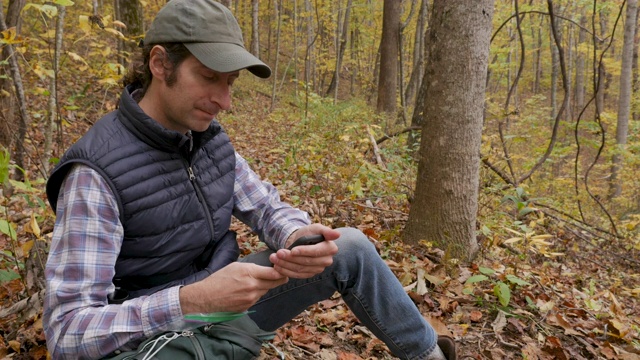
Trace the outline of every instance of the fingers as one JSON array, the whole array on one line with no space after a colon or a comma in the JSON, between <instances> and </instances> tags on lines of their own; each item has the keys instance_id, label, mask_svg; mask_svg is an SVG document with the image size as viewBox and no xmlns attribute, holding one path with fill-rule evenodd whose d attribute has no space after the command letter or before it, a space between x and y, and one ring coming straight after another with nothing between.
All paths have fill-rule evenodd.
<instances>
[{"instance_id":1,"label":"fingers","mask_svg":"<svg viewBox=\"0 0 640 360\"><path fill-rule=\"evenodd\" d=\"M270 256L270 260L274 265L273 269L288 277L295 278L307 278L323 272L325 268L333 264L333 257L338 251L337 245L331 241L327 241L314 245L299 246L292 250L282 249Z\"/></svg>"},{"instance_id":2,"label":"fingers","mask_svg":"<svg viewBox=\"0 0 640 360\"><path fill-rule=\"evenodd\" d=\"M180 288L180 300L183 313L229 311L242 311L246 310L258 301L265 293L271 289L284 284L288 281L288 277L283 273L279 272L273 268L253 264L236 262L232 263L201 281Z\"/></svg>"}]
</instances>

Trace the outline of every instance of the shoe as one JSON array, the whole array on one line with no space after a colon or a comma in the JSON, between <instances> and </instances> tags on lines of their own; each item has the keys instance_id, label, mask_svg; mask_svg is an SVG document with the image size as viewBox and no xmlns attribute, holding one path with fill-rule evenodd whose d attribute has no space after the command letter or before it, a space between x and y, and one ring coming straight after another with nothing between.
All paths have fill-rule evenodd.
<instances>
[{"instance_id":1,"label":"shoe","mask_svg":"<svg viewBox=\"0 0 640 360\"><path fill-rule=\"evenodd\" d=\"M447 360L457 360L457 352L456 345L452 337L444 335L439 335L438 337L437 344L445 356Z\"/></svg>"}]
</instances>

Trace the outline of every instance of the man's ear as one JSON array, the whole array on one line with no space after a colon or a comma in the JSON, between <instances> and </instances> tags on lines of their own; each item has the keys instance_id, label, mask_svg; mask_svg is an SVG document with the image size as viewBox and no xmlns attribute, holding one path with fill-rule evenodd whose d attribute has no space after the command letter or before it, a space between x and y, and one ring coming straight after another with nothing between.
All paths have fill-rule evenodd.
<instances>
[{"instance_id":1,"label":"man's ear","mask_svg":"<svg viewBox=\"0 0 640 360\"><path fill-rule=\"evenodd\" d=\"M166 79L169 70L166 66L166 50L163 46L156 45L150 50L149 61L149 68L152 76L158 80L163 81Z\"/></svg>"}]
</instances>

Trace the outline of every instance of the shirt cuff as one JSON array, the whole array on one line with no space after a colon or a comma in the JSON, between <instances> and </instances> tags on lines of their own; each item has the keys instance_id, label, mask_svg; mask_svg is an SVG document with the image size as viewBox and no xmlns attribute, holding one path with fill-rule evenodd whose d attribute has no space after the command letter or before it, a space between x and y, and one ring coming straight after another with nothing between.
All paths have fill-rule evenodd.
<instances>
[{"instance_id":1,"label":"shirt cuff","mask_svg":"<svg viewBox=\"0 0 640 360\"><path fill-rule=\"evenodd\" d=\"M176 286L168 289L162 290L147 297L144 302L142 308L142 319L145 336L149 337L163 331L178 330L182 330L187 328L187 324L184 320L181 308L179 297L180 286Z\"/></svg>"}]
</instances>

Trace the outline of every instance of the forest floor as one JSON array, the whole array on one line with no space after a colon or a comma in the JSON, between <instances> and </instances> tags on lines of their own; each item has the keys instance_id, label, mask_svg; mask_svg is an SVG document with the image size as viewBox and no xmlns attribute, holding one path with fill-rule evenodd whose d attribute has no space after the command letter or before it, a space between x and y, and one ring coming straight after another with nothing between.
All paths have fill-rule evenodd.
<instances>
[{"instance_id":1,"label":"forest floor","mask_svg":"<svg viewBox=\"0 0 640 360\"><path fill-rule=\"evenodd\" d=\"M591 229L534 213L527 215L522 231L509 230L510 238L487 234L478 236L482 251L472 264L460 264L426 242L410 247L401 243L398 230L407 218L408 208L406 202L358 201L348 198L331 198L327 193L319 192L286 173L280 139L297 126L295 117L276 121L266 115L269 104L268 97L246 89L232 115L220 117L239 152L249 159L257 172L278 187L284 199L296 203L316 220L335 226L347 225L357 227L367 234L401 282L422 313L439 331L448 333L457 340L461 359L640 359L640 272L638 248L628 247L630 239L604 239ZM1 263L4 279L0 284L0 358L21 359L44 359L48 358L43 335L41 313L42 267L46 245L52 229L52 212L44 207L43 181L32 181L32 189L16 189L27 196L12 196L4 193L7 218L18 227L15 241L0 233L0 248L5 249ZM378 340L352 315L340 297L336 296L310 308L279 330L271 348L264 349L261 359L277 358L279 350L286 359L393 359L384 344ZM240 245L246 253L260 248L255 235L242 224L234 223ZM67 130L69 138L77 138L86 129L86 125ZM27 261L14 267L11 254L22 254ZM9 279L19 268L22 278ZM538 232L526 232L535 227Z\"/></svg>"}]
</instances>

